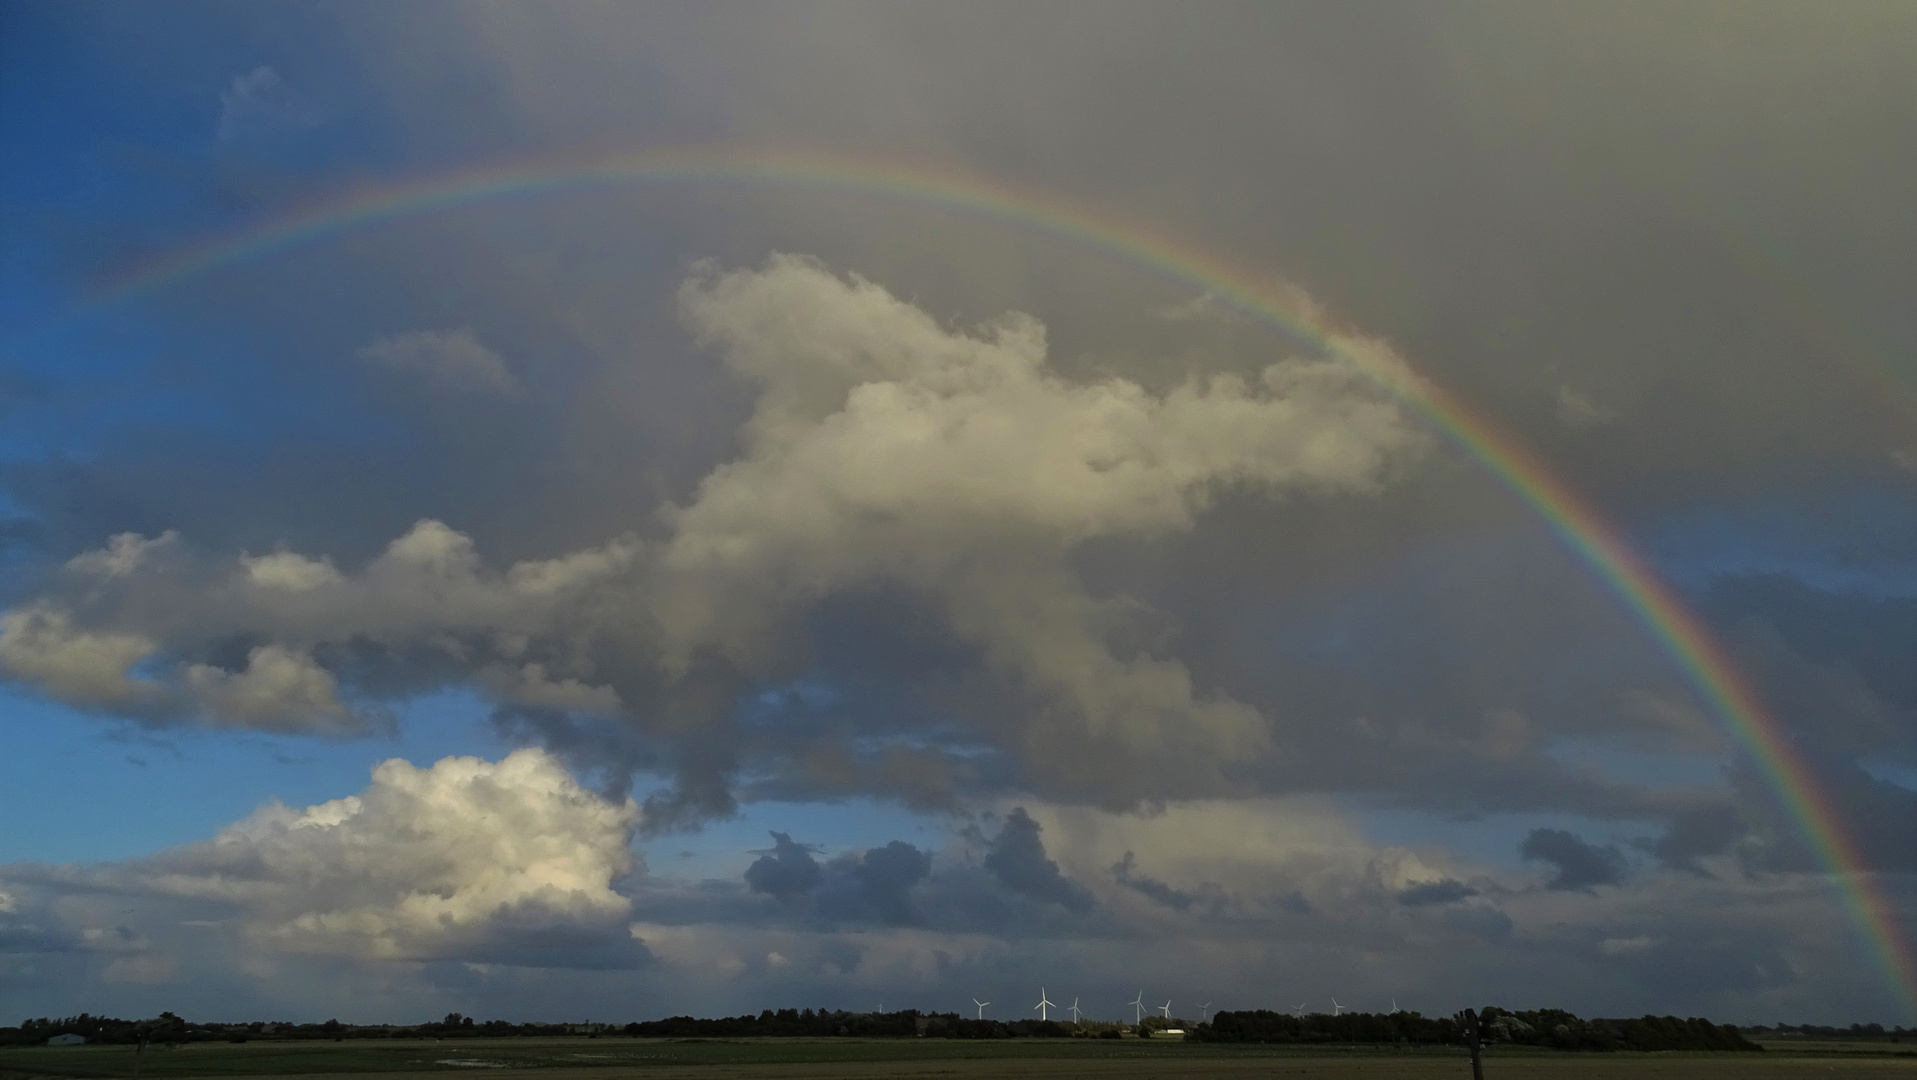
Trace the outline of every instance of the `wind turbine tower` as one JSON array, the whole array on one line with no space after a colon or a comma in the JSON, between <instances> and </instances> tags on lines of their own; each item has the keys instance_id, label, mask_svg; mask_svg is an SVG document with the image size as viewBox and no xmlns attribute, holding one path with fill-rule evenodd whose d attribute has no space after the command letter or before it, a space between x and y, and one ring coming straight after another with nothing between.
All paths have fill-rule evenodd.
<instances>
[{"instance_id":1,"label":"wind turbine tower","mask_svg":"<svg viewBox=\"0 0 1917 1080\"><path fill-rule=\"evenodd\" d=\"M1334 996L1331 1000L1334 1007L1334 1017L1341 1015L1342 1011L1347 1011L1347 1007L1344 1007L1337 1003Z\"/></svg>"},{"instance_id":2,"label":"wind turbine tower","mask_svg":"<svg viewBox=\"0 0 1917 1080\"><path fill-rule=\"evenodd\" d=\"M1142 1022L1142 988L1137 997L1131 1004L1135 1006L1135 1025Z\"/></svg>"},{"instance_id":3,"label":"wind turbine tower","mask_svg":"<svg viewBox=\"0 0 1917 1080\"><path fill-rule=\"evenodd\" d=\"M1201 1023L1205 1022L1208 1018L1208 1013L1210 1002L1208 1002L1201 1005Z\"/></svg>"},{"instance_id":4,"label":"wind turbine tower","mask_svg":"<svg viewBox=\"0 0 1917 1080\"><path fill-rule=\"evenodd\" d=\"M1308 1004L1308 1002L1303 1003L1299 1003L1294 1010L1297 1016L1301 1019Z\"/></svg>"},{"instance_id":5,"label":"wind turbine tower","mask_svg":"<svg viewBox=\"0 0 1917 1080\"><path fill-rule=\"evenodd\" d=\"M1047 1007L1058 1007L1053 1003L1049 1002L1045 989L1041 987L1041 1001L1032 1008L1041 1012L1041 1022L1048 1020Z\"/></svg>"},{"instance_id":6,"label":"wind turbine tower","mask_svg":"<svg viewBox=\"0 0 1917 1080\"><path fill-rule=\"evenodd\" d=\"M1158 1011L1162 1011L1164 1016L1168 1021L1171 1017L1171 1002L1169 999L1163 1006L1159 1007Z\"/></svg>"},{"instance_id":7,"label":"wind turbine tower","mask_svg":"<svg viewBox=\"0 0 1917 1080\"><path fill-rule=\"evenodd\" d=\"M1072 1015L1074 1024L1078 1023L1080 1019L1079 999L1076 996L1072 1005L1069 1010Z\"/></svg>"},{"instance_id":8,"label":"wind turbine tower","mask_svg":"<svg viewBox=\"0 0 1917 1080\"><path fill-rule=\"evenodd\" d=\"M977 1019L982 1020L982 1012L983 1008L992 1003L988 1001L981 1002L977 999L972 999L977 1007Z\"/></svg>"}]
</instances>

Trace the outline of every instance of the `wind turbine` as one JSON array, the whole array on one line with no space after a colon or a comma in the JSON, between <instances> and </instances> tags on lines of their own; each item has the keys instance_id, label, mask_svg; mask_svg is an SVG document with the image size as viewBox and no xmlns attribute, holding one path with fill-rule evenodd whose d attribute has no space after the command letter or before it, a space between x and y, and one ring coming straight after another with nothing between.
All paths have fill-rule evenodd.
<instances>
[{"instance_id":1,"label":"wind turbine","mask_svg":"<svg viewBox=\"0 0 1917 1080\"><path fill-rule=\"evenodd\" d=\"M1041 1012L1041 1022L1048 1020L1047 1007L1058 1007L1049 1001L1044 988L1042 986L1041 991L1041 1001L1036 1005L1033 1008Z\"/></svg>"},{"instance_id":2,"label":"wind turbine","mask_svg":"<svg viewBox=\"0 0 1917 1080\"><path fill-rule=\"evenodd\" d=\"M1295 1011L1296 1014L1301 1020L1308 1002L1300 1003L1296 1006Z\"/></svg>"},{"instance_id":3,"label":"wind turbine","mask_svg":"<svg viewBox=\"0 0 1917 1080\"><path fill-rule=\"evenodd\" d=\"M977 1007L978 1010L977 1019L982 1020L982 1008L992 1003L988 1001L981 1002L977 999L972 999Z\"/></svg>"},{"instance_id":4,"label":"wind turbine","mask_svg":"<svg viewBox=\"0 0 1917 1080\"><path fill-rule=\"evenodd\" d=\"M1341 1015L1342 1011L1347 1011L1347 1007L1344 1007L1337 1003L1334 996L1331 1000L1334 1007L1334 1017Z\"/></svg>"},{"instance_id":5,"label":"wind turbine","mask_svg":"<svg viewBox=\"0 0 1917 1080\"><path fill-rule=\"evenodd\" d=\"M1208 1018L1208 1013L1210 1002L1208 1002L1201 1005L1201 1023L1205 1022Z\"/></svg>"},{"instance_id":6,"label":"wind turbine","mask_svg":"<svg viewBox=\"0 0 1917 1080\"><path fill-rule=\"evenodd\" d=\"M1132 1003L1135 1009L1135 1025L1142 1021L1142 988L1137 997Z\"/></svg>"},{"instance_id":7,"label":"wind turbine","mask_svg":"<svg viewBox=\"0 0 1917 1080\"><path fill-rule=\"evenodd\" d=\"M1391 1014L1395 1015L1402 1011L1397 1004L1394 996L1392 999L1392 1005Z\"/></svg>"},{"instance_id":8,"label":"wind turbine","mask_svg":"<svg viewBox=\"0 0 1917 1080\"><path fill-rule=\"evenodd\" d=\"M1163 1012L1164 1016L1168 1021L1171 1017L1171 1001L1169 1000L1162 1006L1158 1010Z\"/></svg>"},{"instance_id":9,"label":"wind turbine","mask_svg":"<svg viewBox=\"0 0 1917 1080\"><path fill-rule=\"evenodd\" d=\"M1076 996L1072 1005L1069 1010L1072 1015L1074 1024L1078 1024L1080 1016L1079 1000Z\"/></svg>"}]
</instances>

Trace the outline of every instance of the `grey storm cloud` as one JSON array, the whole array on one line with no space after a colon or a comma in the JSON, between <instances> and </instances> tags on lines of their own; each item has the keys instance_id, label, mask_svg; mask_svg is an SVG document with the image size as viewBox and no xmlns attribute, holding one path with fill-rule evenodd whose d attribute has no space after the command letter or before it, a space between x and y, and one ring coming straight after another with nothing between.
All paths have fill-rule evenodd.
<instances>
[{"instance_id":1,"label":"grey storm cloud","mask_svg":"<svg viewBox=\"0 0 1917 1080\"><path fill-rule=\"evenodd\" d=\"M1064 876L1055 861L1047 857L1041 837L1042 827L1030 817L1023 807L1016 807L1008 814L1000 831L989 843L983 864L1004 887L1030 898L1059 905L1072 912L1090 911L1094 899L1086 888Z\"/></svg>"},{"instance_id":2,"label":"grey storm cloud","mask_svg":"<svg viewBox=\"0 0 1917 1080\"><path fill-rule=\"evenodd\" d=\"M931 856L905 841L891 841L885 846L867 850L845 869L846 876L857 886L851 895L874 912L879 920L886 923L903 924L913 920L911 893L931 872Z\"/></svg>"},{"instance_id":3,"label":"grey storm cloud","mask_svg":"<svg viewBox=\"0 0 1917 1080\"><path fill-rule=\"evenodd\" d=\"M1113 878L1119 883L1170 909L1182 912L1190 909L1197 899L1195 895L1172 887L1164 882L1135 871L1136 856L1133 852L1127 851L1122 859L1111 867Z\"/></svg>"},{"instance_id":4,"label":"grey storm cloud","mask_svg":"<svg viewBox=\"0 0 1917 1080\"><path fill-rule=\"evenodd\" d=\"M1452 879L1442 879L1434 881L1416 883L1402 890L1398 895L1398 903L1408 907L1417 907L1450 904L1479 895L1479 890L1463 882Z\"/></svg>"},{"instance_id":5,"label":"grey storm cloud","mask_svg":"<svg viewBox=\"0 0 1917 1080\"><path fill-rule=\"evenodd\" d=\"M1111 866L1110 873L1116 883L1169 910L1181 913L1193 912L1206 917L1223 917L1242 912L1248 906L1212 881L1201 882L1192 887L1180 888L1138 870L1135 852L1127 851L1122 859ZM1271 900L1269 906L1277 910L1303 914L1310 911L1310 903L1300 894L1294 891Z\"/></svg>"},{"instance_id":6,"label":"grey storm cloud","mask_svg":"<svg viewBox=\"0 0 1917 1080\"><path fill-rule=\"evenodd\" d=\"M22 902L10 894L3 894L7 897L5 905L0 907L0 953L42 954L74 951L84 946L80 934L52 918L53 912L22 910Z\"/></svg>"},{"instance_id":7,"label":"grey storm cloud","mask_svg":"<svg viewBox=\"0 0 1917 1080\"><path fill-rule=\"evenodd\" d=\"M782 901L791 901L815 889L821 880L822 872L810 849L793 841L788 834L774 831L770 834L775 844L774 849L753 862L744 873L744 880L753 891L767 894Z\"/></svg>"},{"instance_id":8,"label":"grey storm cloud","mask_svg":"<svg viewBox=\"0 0 1917 1080\"><path fill-rule=\"evenodd\" d=\"M1651 845L1650 852L1665 865L1702 873L1699 858L1721 855L1730 850L1737 841L1748 835L1749 827L1734 805L1700 806L1674 817L1666 832Z\"/></svg>"},{"instance_id":9,"label":"grey storm cloud","mask_svg":"<svg viewBox=\"0 0 1917 1080\"><path fill-rule=\"evenodd\" d=\"M1590 844L1569 831L1539 827L1530 832L1520 844L1519 853L1524 860L1546 862L1557 870L1546 888L1559 891L1588 891L1597 886L1621 884L1627 869L1623 854L1615 847Z\"/></svg>"},{"instance_id":10,"label":"grey storm cloud","mask_svg":"<svg viewBox=\"0 0 1917 1080\"><path fill-rule=\"evenodd\" d=\"M809 912L828 923L847 921L902 925L914 921L913 892L932 872L931 855L902 840L860 852L849 853L821 862L815 856L815 849L793 840L787 833L773 831L774 848L756 859L742 875L751 892L770 895L788 907L809 900Z\"/></svg>"},{"instance_id":11,"label":"grey storm cloud","mask_svg":"<svg viewBox=\"0 0 1917 1080\"><path fill-rule=\"evenodd\" d=\"M1877 775L1852 761L1812 752L1802 753L1826 798L1841 809L1837 820L1850 845L1872 866L1884 872L1909 874L1917 871L1917 790ZM1757 868L1806 871L1823 867L1827 856L1810 848L1804 841L1802 811L1781 801L1751 765L1740 765L1732 770L1732 786L1739 796L1739 814L1751 824L1751 832L1767 841L1740 854Z\"/></svg>"},{"instance_id":12,"label":"grey storm cloud","mask_svg":"<svg viewBox=\"0 0 1917 1080\"><path fill-rule=\"evenodd\" d=\"M1852 673L1866 689L1909 715L1917 708L1917 676L1908 660L1917 649L1917 596L1872 595L1859 589L1824 588L1783 573L1742 573L1716 578L1699 605L1722 625L1759 624L1774 633L1781 644L1810 664L1839 666Z\"/></svg>"}]
</instances>

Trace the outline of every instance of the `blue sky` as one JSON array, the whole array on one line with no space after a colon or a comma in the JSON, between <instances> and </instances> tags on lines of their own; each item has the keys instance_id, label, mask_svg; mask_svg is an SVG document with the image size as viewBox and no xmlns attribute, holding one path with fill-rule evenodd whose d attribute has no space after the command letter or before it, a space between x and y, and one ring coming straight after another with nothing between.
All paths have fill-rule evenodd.
<instances>
[{"instance_id":1,"label":"blue sky","mask_svg":"<svg viewBox=\"0 0 1917 1080\"><path fill-rule=\"evenodd\" d=\"M1607 6L1537 13L1465 2L1372 15L1304 5L911 10L861 4L528 10L487 4L75 4L0 12L0 598L0 1016L171 1009L373 1018L699 1009L888 1001L941 1009L1042 978L1109 998L1139 979L1231 1007L1267 1007L1297 984L1441 1012L1486 1000L1600 1013L1909 1023L1909 997L1865 962L1832 878L1671 659L1521 504L1361 377L1140 268L1016 227L801 185L558 192L400 217L116 294L128 269L356 190L542 158L695 146L879 156L1047 191L1260 269L1348 347L1375 341L1497 422L1603 512L1702 616L1814 768L1908 939L1917 935L1917 682L1917 333L1900 307L1917 275L1902 180L1913 165L1906 11L1855 9L1804 34L1806 14L1675 15L1652 36Z\"/></svg>"}]
</instances>

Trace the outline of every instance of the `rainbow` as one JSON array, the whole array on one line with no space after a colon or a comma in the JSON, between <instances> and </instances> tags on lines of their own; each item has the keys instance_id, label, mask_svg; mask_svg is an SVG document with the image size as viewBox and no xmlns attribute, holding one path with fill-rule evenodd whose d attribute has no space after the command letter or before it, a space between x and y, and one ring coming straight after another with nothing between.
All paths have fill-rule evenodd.
<instances>
[{"instance_id":1,"label":"rainbow","mask_svg":"<svg viewBox=\"0 0 1917 1080\"><path fill-rule=\"evenodd\" d=\"M699 184L794 185L893 200L1034 230L1121 258L1204 293L1309 346L1358 365L1381 379L1412 411L1512 492L1613 592L1653 639L1663 647L1770 784L1822 863L1833 874L1850 912L1906 1012L1917 1017L1917 967L1889 902L1801 754L1698 617L1630 548L1617 530L1530 451L1448 392L1411 372L1380 344L1336 329L1290 289L1151 227L1033 191L944 167L933 169L891 158L805 152L700 148L569 160L540 160L438 175L399 184L362 187L274 221L217 237L143 266L94 295L87 308L122 301L218 269L347 231L418 214L511 198L600 189Z\"/></svg>"}]
</instances>

